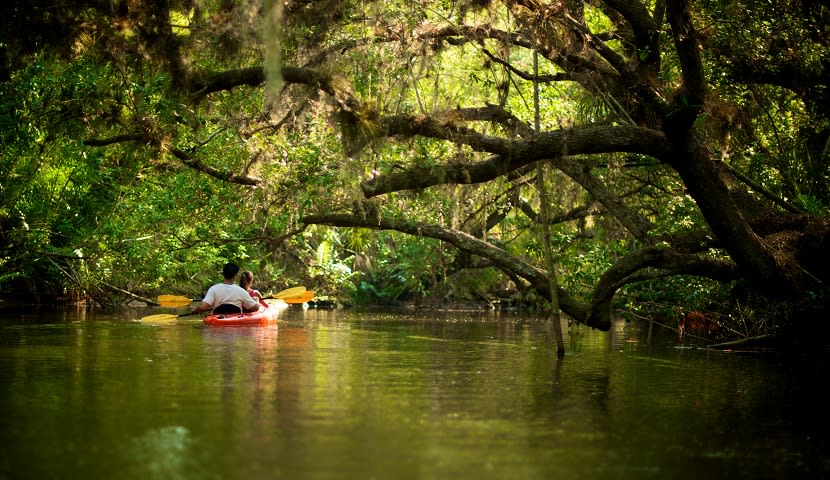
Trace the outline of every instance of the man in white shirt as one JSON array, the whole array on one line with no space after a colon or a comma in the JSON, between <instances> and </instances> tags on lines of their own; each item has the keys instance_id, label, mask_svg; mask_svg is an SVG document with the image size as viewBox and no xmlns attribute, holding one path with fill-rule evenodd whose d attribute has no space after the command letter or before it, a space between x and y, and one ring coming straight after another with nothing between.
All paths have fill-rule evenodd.
<instances>
[{"instance_id":1,"label":"man in white shirt","mask_svg":"<svg viewBox=\"0 0 830 480\"><path fill-rule=\"evenodd\" d=\"M259 303L251 297L247 291L236 284L235 278L239 271L239 267L233 263L227 263L223 269L223 275L224 279L223 283L216 284L210 287L201 303L196 307L192 313L198 313L210 310L215 314L241 313L244 311L255 311L259 308Z\"/></svg>"}]
</instances>

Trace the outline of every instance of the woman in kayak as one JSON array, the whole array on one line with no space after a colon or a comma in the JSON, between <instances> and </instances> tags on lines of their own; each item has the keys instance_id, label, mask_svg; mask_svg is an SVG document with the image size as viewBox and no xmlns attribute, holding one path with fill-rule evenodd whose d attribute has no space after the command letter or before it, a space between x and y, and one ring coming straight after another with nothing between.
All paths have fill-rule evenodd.
<instances>
[{"instance_id":1,"label":"woman in kayak","mask_svg":"<svg viewBox=\"0 0 830 480\"><path fill-rule=\"evenodd\" d=\"M250 296L255 300L261 303L262 297L261 293L257 290L253 288L254 277L251 271L246 270L241 273L240 278L239 286L247 291Z\"/></svg>"}]
</instances>

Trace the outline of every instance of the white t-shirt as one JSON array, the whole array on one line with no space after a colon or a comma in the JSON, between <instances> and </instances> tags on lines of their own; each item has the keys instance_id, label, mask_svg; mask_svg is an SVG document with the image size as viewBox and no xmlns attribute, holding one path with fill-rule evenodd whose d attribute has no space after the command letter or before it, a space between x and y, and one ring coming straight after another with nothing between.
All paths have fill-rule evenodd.
<instances>
[{"instance_id":1,"label":"white t-shirt","mask_svg":"<svg viewBox=\"0 0 830 480\"><path fill-rule=\"evenodd\" d=\"M250 310L257 308L259 304L249 295L247 291L238 285L221 283L211 286L204 297L203 301L215 308L223 304L232 304Z\"/></svg>"}]
</instances>

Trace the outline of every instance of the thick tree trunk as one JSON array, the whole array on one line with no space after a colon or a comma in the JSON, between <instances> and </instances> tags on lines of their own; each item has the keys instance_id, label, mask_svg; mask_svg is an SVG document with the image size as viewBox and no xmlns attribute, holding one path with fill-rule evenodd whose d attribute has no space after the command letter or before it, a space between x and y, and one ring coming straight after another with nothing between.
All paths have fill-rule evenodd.
<instances>
[{"instance_id":1,"label":"thick tree trunk","mask_svg":"<svg viewBox=\"0 0 830 480\"><path fill-rule=\"evenodd\" d=\"M675 149L672 165L683 180L690 194L694 198L712 230L722 245L742 271L754 289L767 294L790 294L796 291L799 282L785 266L785 252L774 252L750 226L747 219L734 201L716 166L703 142L690 128L684 133L666 132Z\"/></svg>"},{"instance_id":2,"label":"thick tree trunk","mask_svg":"<svg viewBox=\"0 0 830 480\"><path fill-rule=\"evenodd\" d=\"M707 82L700 54L699 41L687 0L667 0L667 18L670 24L681 69L683 82L672 107L668 109L664 119L663 130L671 145L672 151L669 161L678 173L718 239L755 289L766 294L781 295L790 295L805 288L804 279L788 251L771 249L751 227L748 220L730 194L710 151L696 130L695 123L703 111L703 107L707 100Z\"/></svg>"}]
</instances>

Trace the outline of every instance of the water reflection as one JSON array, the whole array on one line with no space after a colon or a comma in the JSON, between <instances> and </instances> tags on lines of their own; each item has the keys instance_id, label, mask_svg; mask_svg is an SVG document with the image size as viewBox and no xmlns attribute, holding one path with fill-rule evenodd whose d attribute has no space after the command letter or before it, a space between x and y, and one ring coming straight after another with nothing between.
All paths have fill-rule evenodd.
<instances>
[{"instance_id":1,"label":"water reflection","mask_svg":"<svg viewBox=\"0 0 830 480\"><path fill-rule=\"evenodd\" d=\"M133 313L132 318L54 316L47 320L10 316L0 327L0 406L7 414L0 422L0 475L4 478L305 478L655 478L827 476L827 435L817 426L828 416L821 404L828 388L816 380L826 369L787 364L775 359L678 348L656 335L646 343L647 328L621 322L610 334L577 327L566 329L566 356L557 359L551 322L523 316L447 313L370 313L288 309L277 327L208 328L196 322L149 326L132 322L146 312Z\"/></svg>"},{"instance_id":2,"label":"water reflection","mask_svg":"<svg viewBox=\"0 0 830 480\"><path fill-rule=\"evenodd\" d=\"M199 466L196 460L199 456L193 449L193 442L190 432L187 428L179 426L171 426L157 429L152 429L137 437L128 441L124 454L127 476L131 478L158 478L175 479L198 478L193 476L194 468L198 470Z\"/></svg>"}]
</instances>

